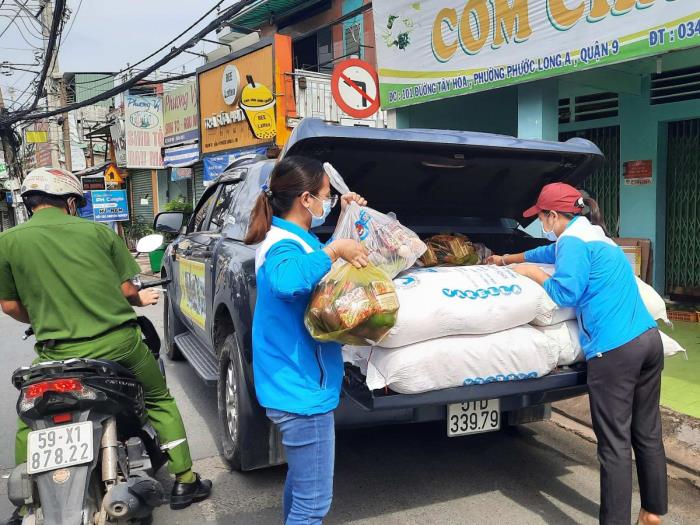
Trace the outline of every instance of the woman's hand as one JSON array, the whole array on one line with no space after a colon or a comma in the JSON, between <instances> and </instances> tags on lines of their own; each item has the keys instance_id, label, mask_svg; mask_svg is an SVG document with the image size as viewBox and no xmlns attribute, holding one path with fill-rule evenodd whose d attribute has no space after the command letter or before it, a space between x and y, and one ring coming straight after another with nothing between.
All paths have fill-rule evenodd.
<instances>
[{"instance_id":1,"label":"woman's hand","mask_svg":"<svg viewBox=\"0 0 700 525\"><path fill-rule=\"evenodd\" d=\"M346 261L359 269L365 267L369 264L368 254L368 250L357 241L350 239L339 239L328 245L327 249L336 256L331 255L334 261L340 258Z\"/></svg>"},{"instance_id":2,"label":"woman's hand","mask_svg":"<svg viewBox=\"0 0 700 525\"><path fill-rule=\"evenodd\" d=\"M503 256L499 255L491 255L486 259L485 264L489 265L504 266L506 265L505 261Z\"/></svg>"},{"instance_id":3,"label":"woman's hand","mask_svg":"<svg viewBox=\"0 0 700 525\"><path fill-rule=\"evenodd\" d=\"M529 264L519 264L509 268L519 274L529 278L541 285L551 277L549 275L537 266Z\"/></svg>"},{"instance_id":4,"label":"woman's hand","mask_svg":"<svg viewBox=\"0 0 700 525\"><path fill-rule=\"evenodd\" d=\"M355 202L360 206L367 206L367 201L362 196L354 192L349 192L341 197L341 210L345 211L346 208L350 203Z\"/></svg>"}]
</instances>

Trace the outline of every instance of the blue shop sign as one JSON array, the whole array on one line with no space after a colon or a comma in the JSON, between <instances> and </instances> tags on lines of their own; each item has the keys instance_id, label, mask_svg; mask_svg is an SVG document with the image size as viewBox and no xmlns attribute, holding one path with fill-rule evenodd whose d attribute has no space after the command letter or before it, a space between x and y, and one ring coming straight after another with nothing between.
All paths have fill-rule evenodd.
<instances>
[{"instance_id":1,"label":"blue shop sign","mask_svg":"<svg viewBox=\"0 0 700 525\"><path fill-rule=\"evenodd\" d=\"M126 190L108 190L104 191L92 191L91 199L94 216L94 220L100 222L126 221L129 220L129 210Z\"/></svg>"},{"instance_id":2,"label":"blue shop sign","mask_svg":"<svg viewBox=\"0 0 700 525\"><path fill-rule=\"evenodd\" d=\"M264 155L269 147L268 145L259 147L244 149L206 156L203 160L204 167L203 180L206 183L213 181L217 177L235 160L245 155Z\"/></svg>"}]
</instances>

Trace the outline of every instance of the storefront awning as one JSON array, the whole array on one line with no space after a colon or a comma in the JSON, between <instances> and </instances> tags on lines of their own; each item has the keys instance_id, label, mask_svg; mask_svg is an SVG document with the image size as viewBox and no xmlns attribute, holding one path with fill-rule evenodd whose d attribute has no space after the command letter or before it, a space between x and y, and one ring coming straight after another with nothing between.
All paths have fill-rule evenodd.
<instances>
[{"instance_id":1,"label":"storefront awning","mask_svg":"<svg viewBox=\"0 0 700 525\"><path fill-rule=\"evenodd\" d=\"M261 0L253 3L248 7L243 9L227 21L234 26L240 26L251 29L257 29L266 23L272 18L277 19L282 16L287 16L321 2L321 0L309 0L300 2L299 0Z\"/></svg>"},{"instance_id":2,"label":"storefront awning","mask_svg":"<svg viewBox=\"0 0 700 525\"><path fill-rule=\"evenodd\" d=\"M195 164L199 159L199 148L197 143L168 148L164 150L164 166L177 168L182 167L189 167Z\"/></svg>"}]
</instances>

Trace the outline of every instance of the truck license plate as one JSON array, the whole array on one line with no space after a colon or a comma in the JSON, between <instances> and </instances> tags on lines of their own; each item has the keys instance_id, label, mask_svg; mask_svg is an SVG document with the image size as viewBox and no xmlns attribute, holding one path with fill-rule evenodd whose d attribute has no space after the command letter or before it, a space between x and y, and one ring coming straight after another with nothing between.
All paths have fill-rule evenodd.
<instances>
[{"instance_id":1,"label":"truck license plate","mask_svg":"<svg viewBox=\"0 0 700 525\"><path fill-rule=\"evenodd\" d=\"M30 432L28 436L28 448L27 473L33 474L90 462L93 458L93 431L92 422L88 421L80 423L58 426Z\"/></svg>"},{"instance_id":2,"label":"truck license plate","mask_svg":"<svg viewBox=\"0 0 700 525\"><path fill-rule=\"evenodd\" d=\"M453 437L494 431L500 429L500 399L486 400L472 401L448 405L447 428L447 433L448 437Z\"/></svg>"}]
</instances>

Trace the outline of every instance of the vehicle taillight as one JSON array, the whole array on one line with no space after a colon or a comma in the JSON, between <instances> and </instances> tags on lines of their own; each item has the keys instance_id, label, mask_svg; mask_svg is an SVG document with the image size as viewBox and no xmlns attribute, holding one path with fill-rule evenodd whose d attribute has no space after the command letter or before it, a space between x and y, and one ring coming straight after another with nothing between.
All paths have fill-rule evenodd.
<instances>
[{"instance_id":1,"label":"vehicle taillight","mask_svg":"<svg viewBox=\"0 0 700 525\"><path fill-rule=\"evenodd\" d=\"M24 389L24 396L26 400L32 400L43 395L49 391L62 393L71 392L80 392L84 387L82 383L79 379L69 378L63 378L61 379L53 380L32 384Z\"/></svg>"},{"instance_id":2,"label":"vehicle taillight","mask_svg":"<svg viewBox=\"0 0 700 525\"><path fill-rule=\"evenodd\" d=\"M38 382L23 388L19 406L19 409L22 413L33 408L36 402L45 394L49 392L64 393L81 400L93 400L97 399L97 392L90 387L83 384L79 379L73 378L62 378L60 379Z\"/></svg>"},{"instance_id":3,"label":"vehicle taillight","mask_svg":"<svg viewBox=\"0 0 700 525\"><path fill-rule=\"evenodd\" d=\"M54 423L57 424L68 423L72 421L72 414L68 413L62 413L60 414L55 414L52 418Z\"/></svg>"}]
</instances>

